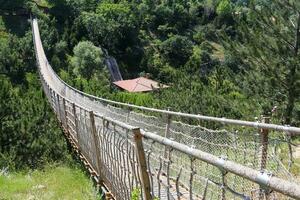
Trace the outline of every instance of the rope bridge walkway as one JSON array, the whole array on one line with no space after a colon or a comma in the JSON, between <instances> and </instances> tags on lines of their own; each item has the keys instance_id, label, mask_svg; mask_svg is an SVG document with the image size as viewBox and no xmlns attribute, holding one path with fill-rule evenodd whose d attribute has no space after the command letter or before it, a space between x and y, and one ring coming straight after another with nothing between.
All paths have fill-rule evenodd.
<instances>
[{"instance_id":1,"label":"rope bridge walkway","mask_svg":"<svg viewBox=\"0 0 300 200\"><path fill-rule=\"evenodd\" d=\"M107 199L130 199L133 191L140 190L140 198L148 200L153 198L166 199L285 199L300 199L299 166L293 157L293 151L295 147L291 142L291 134L300 134L300 128L270 124L267 117L261 122L253 122L188 114L137 106L113 101L96 97L82 92L68 85L58 77L51 67L44 52L39 31L37 20L33 18L32 23L34 43L37 63L43 88L48 99L63 128L65 134L93 177L104 192Z\"/></svg>"}]
</instances>

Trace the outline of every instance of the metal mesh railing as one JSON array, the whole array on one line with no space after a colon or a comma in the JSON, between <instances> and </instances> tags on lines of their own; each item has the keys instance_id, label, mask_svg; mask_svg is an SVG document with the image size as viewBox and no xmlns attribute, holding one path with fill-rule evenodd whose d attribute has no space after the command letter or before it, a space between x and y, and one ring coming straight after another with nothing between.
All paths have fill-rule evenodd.
<instances>
[{"instance_id":1,"label":"metal mesh railing","mask_svg":"<svg viewBox=\"0 0 300 200\"><path fill-rule=\"evenodd\" d=\"M264 118L264 123L233 120L181 113L142 107L112 101L95 97L81 92L65 84L55 73L48 62L43 49L36 20L33 20L33 26L34 42L41 80L46 96L69 138L79 150L79 152L99 182L109 188L115 199L129 199L135 188L140 190L141 198L149 199L149 196L167 199L288 199L288 196L300 199L299 175L294 172L298 170L299 166L292 157L293 147L290 138L290 133L300 134L300 128L275 125L266 123L268 119ZM212 158L212 162L201 157L202 153ZM252 173L258 179L252 179L248 172ZM175 141L178 146L171 146ZM189 149L188 153L181 149Z\"/></svg>"}]
</instances>

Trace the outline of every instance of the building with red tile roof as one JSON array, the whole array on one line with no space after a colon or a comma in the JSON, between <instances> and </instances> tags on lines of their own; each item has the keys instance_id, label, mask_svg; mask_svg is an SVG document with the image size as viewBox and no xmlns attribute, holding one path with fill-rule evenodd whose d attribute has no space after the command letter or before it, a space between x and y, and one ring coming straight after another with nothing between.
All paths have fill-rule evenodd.
<instances>
[{"instance_id":1,"label":"building with red tile roof","mask_svg":"<svg viewBox=\"0 0 300 200\"><path fill-rule=\"evenodd\" d=\"M143 77L139 77L139 78L127 80L123 80L114 82L113 83L119 87L129 92L146 92L169 87L169 86L162 84L159 83L153 80Z\"/></svg>"}]
</instances>

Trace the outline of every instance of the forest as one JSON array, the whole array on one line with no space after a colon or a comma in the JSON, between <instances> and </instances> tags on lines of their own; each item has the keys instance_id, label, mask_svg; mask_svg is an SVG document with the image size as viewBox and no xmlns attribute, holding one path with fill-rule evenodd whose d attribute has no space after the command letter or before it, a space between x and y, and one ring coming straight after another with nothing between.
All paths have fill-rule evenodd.
<instances>
[{"instance_id":1,"label":"forest","mask_svg":"<svg viewBox=\"0 0 300 200\"><path fill-rule=\"evenodd\" d=\"M37 70L31 32L30 17L34 16L38 18L44 48L51 64L63 80L78 89L97 96L127 103L182 112L237 119L256 121L263 115L271 117L271 123L295 126L300 126L300 58L299 54L300 36L300 1L294 0L128 0L0 0L0 169L8 167L13 170L42 168L46 163L71 161L68 148L56 119L47 102L40 83ZM130 93L119 90L111 83L110 76L104 61L109 55L115 58L125 79L148 75L153 79L171 87L148 93Z\"/></svg>"}]
</instances>

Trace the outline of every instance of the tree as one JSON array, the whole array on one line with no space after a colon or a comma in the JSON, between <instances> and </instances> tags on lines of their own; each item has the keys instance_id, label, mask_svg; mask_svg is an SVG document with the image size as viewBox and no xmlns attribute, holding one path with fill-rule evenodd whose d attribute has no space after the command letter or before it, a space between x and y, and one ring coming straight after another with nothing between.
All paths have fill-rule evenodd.
<instances>
[{"instance_id":1,"label":"tree","mask_svg":"<svg viewBox=\"0 0 300 200\"><path fill-rule=\"evenodd\" d=\"M74 55L71 60L71 65L72 65L74 69L73 71L75 75L84 77L89 79L97 69L101 69L104 65L103 61L104 61L103 53L101 49L101 48L94 46L92 42L88 41L82 41L84 42L80 42L73 48Z\"/></svg>"},{"instance_id":2,"label":"tree","mask_svg":"<svg viewBox=\"0 0 300 200\"><path fill-rule=\"evenodd\" d=\"M126 3L100 3L96 10L96 13L88 12L84 12L81 16L83 24L87 31L89 37L92 42L97 45L100 45L107 49L111 52L116 53L121 51L125 49L131 44L136 42L136 35L137 37L136 28L136 21L134 15L131 13L130 8Z\"/></svg>"},{"instance_id":3,"label":"tree","mask_svg":"<svg viewBox=\"0 0 300 200\"><path fill-rule=\"evenodd\" d=\"M166 60L168 62L173 66L178 67L184 65L192 54L192 48L193 44L187 37L178 35L176 35L172 36L163 42L162 43L160 47L163 56Z\"/></svg>"},{"instance_id":4,"label":"tree","mask_svg":"<svg viewBox=\"0 0 300 200\"><path fill-rule=\"evenodd\" d=\"M69 19L69 20L73 20L75 18L81 13L83 12L94 11L97 5L98 0L47 0L51 6L50 12L53 15L62 23Z\"/></svg>"},{"instance_id":5,"label":"tree","mask_svg":"<svg viewBox=\"0 0 300 200\"><path fill-rule=\"evenodd\" d=\"M288 124L294 123L293 118L295 105L299 99L300 95L299 86L299 69L300 61L299 56L300 34L300 4L298 0L285 1L283 2L279 0L271 1L261 1L253 0L247 13L242 13L237 17L238 23L238 34L236 40L232 38L228 38L224 44L226 49L230 49L231 53L237 57L240 57L244 64L248 67L245 73L248 74L247 78L248 86L252 91L252 95L263 96L267 102L271 102L269 106L278 106L282 112L283 123Z\"/></svg>"},{"instance_id":6,"label":"tree","mask_svg":"<svg viewBox=\"0 0 300 200\"><path fill-rule=\"evenodd\" d=\"M32 37L31 32L29 35L27 32L23 38L19 38L15 35L9 34L7 38L0 39L0 74L4 74L11 78L11 81L15 83L22 83L25 73L31 71L35 68L33 60L31 59L33 51L32 44Z\"/></svg>"}]
</instances>

